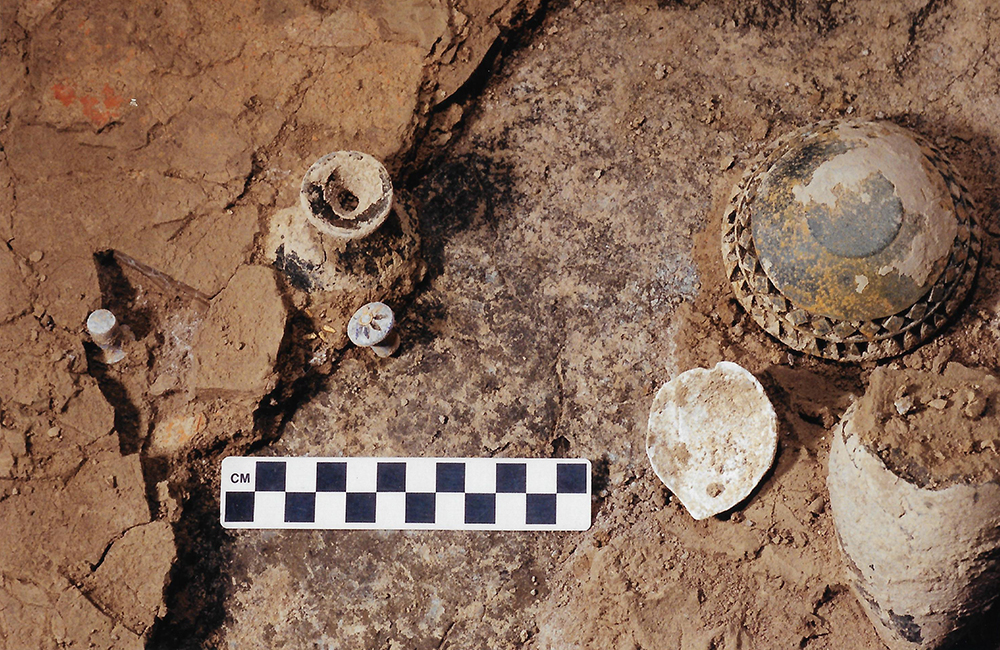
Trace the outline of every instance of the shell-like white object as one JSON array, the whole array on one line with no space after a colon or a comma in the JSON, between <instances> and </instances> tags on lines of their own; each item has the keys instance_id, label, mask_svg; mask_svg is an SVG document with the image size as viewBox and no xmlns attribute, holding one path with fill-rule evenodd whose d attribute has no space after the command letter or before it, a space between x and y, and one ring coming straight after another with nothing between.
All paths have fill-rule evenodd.
<instances>
[{"instance_id":1,"label":"shell-like white object","mask_svg":"<svg viewBox=\"0 0 1000 650\"><path fill-rule=\"evenodd\" d=\"M737 364L723 361L710 370L698 368L684 372L662 386L654 399L649 417L646 442L647 454L656 474L697 521L731 509L749 495L773 463L777 445L777 420L775 412L760 383L751 373Z\"/></svg>"},{"instance_id":2,"label":"shell-like white object","mask_svg":"<svg viewBox=\"0 0 1000 650\"><path fill-rule=\"evenodd\" d=\"M393 311L382 302L372 302L363 306L355 312L348 324L348 335L352 343L360 347L367 347L374 346L382 342L389 336L395 324Z\"/></svg>"}]
</instances>

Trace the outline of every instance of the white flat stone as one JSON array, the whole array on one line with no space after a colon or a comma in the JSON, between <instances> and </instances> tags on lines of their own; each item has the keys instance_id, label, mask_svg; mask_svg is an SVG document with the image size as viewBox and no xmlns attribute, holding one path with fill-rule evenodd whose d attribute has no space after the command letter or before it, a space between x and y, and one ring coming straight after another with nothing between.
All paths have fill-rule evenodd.
<instances>
[{"instance_id":1,"label":"white flat stone","mask_svg":"<svg viewBox=\"0 0 1000 650\"><path fill-rule=\"evenodd\" d=\"M687 371L662 386L652 404L648 425L646 443L647 454L656 474L697 521L731 509L749 495L773 463L777 444L777 420L775 412L761 385L752 374L737 364L722 361L711 370L698 368Z\"/></svg>"}]
</instances>

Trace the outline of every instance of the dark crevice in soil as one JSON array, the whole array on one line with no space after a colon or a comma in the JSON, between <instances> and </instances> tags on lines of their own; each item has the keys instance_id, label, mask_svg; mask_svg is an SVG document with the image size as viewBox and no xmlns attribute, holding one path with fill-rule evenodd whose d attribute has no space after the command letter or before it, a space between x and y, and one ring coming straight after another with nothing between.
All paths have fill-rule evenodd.
<instances>
[{"instance_id":1,"label":"dark crevice in soil","mask_svg":"<svg viewBox=\"0 0 1000 650\"><path fill-rule=\"evenodd\" d=\"M302 345L306 334L313 332L311 321L303 312L291 309L275 367L280 380L274 390L263 398L254 412L254 432L249 438L221 441L212 447L192 451L171 478L172 487L185 495L181 518L173 525L178 554L165 595L168 615L154 624L147 647L153 650L185 650L205 647L226 619L225 603L231 595L232 585L224 578L223 569L232 566L230 534L219 523L220 501L219 468L222 458L231 455L251 455L280 439L285 426L299 408L323 389L329 374L339 361L339 356L315 367L308 363L313 352Z\"/></svg>"},{"instance_id":2,"label":"dark crevice in soil","mask_svg":"<svg viewBox=\"0 0 1000 650\"><path fill-rule=\"evenodd\" d=\"M249 192L254 181L257 177L264 169L266 164L257 150L252 154L251 163L251 168L245 177L243 186L239 194L224 206L224 211L230 210L237 206Z\"/></svg>"},{"instance_id":3,"label":"dark crevice in soil","mask_svg":"<svg viewBox=\"0 0 1000 650\"><path fill-rule=\"evenodd\" d=\"M610 459L606 454L592 464L592 494L597 495L599 500L598 509L607 497L599 496L610 487Z\"/></svg>"},{"instance_id":4,"label":"dark crevice in soil","mask_svg":"<svg viewBox=\"0 0 1000 650\"><path fill-rule=\"evenodd\" d=\"M173 527L177 552L177 560L170 571L169 584L165 597L168 615L154 624L146 647L152 650L182 650L203 648L207 639L225 620L224 604L231 588L230 582L224 579L222 568L231 560L223 554L228 546L225 533L219 524L218 482L214 481L215 491L205 490L197 477L191 482L189 496L184 502L182 518ZM217 461L213 458L202 465L214 471Z\"/></svg>"},{"instance_id":5,"label":"dark crevice in soil","mask_svg":"<svg viewBox=\"0 0 1000 650\"><path fill-rule=\"evenodd\" d=\"M422 255L428 266L424 284L440 274L444 264L443 253L446 243L462 231L482 225L495 229L499 214L498 206L514 204L513 183L513 171L508 165L478 154L471 153L459 156L448 156L446 151L427 164L429 172L413 190L415 196L434 196L418 209L420 229Z\"/></svg>"},{"instance_id":6,"label":"dark crevice in soil","mask_svg":"<svg viewBox=\"0 0 1000 650\"><path fill-rule=\"evenodd\" d=\"M916 43L918 32L922 30L930 17L948 4L949 0L928 0L925 5L916 12L913 17L908 32L909 43L912 45Z\"/></svg>"},{"instance_id":7,"label":"dark crevice in soil","mask_svg":"<svg viewBox=\"0 0 1000 650\"><path fill-rule=\"evenodd\" d=\"M259 436L245 451L250 452L268 445L279 439L287 424L302 405L308 402L325 388L328 376L339 362L340 352L329 352L337 355L320 364L312 365L311 360L313 352L302 344L308 334L315 333L311 319L299 311L290 311L282 344L279 350L275 370L281 379L275 389L263 399L254 414L255 431Z\"/></svg>"},{"instance_id":8,"label":"dark crevice in soil","mask_svg":"<svg viewBox=\"0 0 1000 650\"><path fill-rule=\"evenodd\" d=\"M114 408L114 425L119 437L121 455L130 455L140 451L145 435L142 416L132 397L125 386L116 375L112 367L105 364L102 359L104 353L95 345L85 342L84 347L87 355L88 373L95 379L104 398Z\"/></svg>"},{"instance_id":9,"label":"dark crevice in soil","mask_svg":"<svg viewBox=\"0 0 1000 650\"><path fill-rule=\"evenodd\" d=\"M116 316L120 325L128 329L136 339L142 339L152 330L155 317L151 309L136 304L138 291L127 278L112 250L97 252L94 257L102 300L102 307L111 311Z\"/></svg>"},{"instance_id":10,"label":"dark crevice in soil","mask_svg":"<svg viewBox=\"0 0 1000 650\"><path fill-rule=\"evenodd\" d=\"M551 441L552 453L549 455L554 458L564 458L568 457L571 446L569 439L562 435L559 435Z\"/></svg>"},{"instance_id":11,"label":"dark crevice in soil","mask_svg":"<svg viewBox=\"0 0 1000 650\"><path fill-rule=\"evenodd\" d=\"M433 166L429 161L441 155L442 149L448 150L447 144L443 147L434 143L431 136L450 107L471 105L481 95L487 84L503 67L512 53L526 46L536 35L550 9L550 2L542 0L539 9L533 14L520 13L512 19L510 28L495 39L480 63L461 86L450 96L432 109L415 137L414 145L401 158L399 187L409 190L423 182L423 178ZM451 127L451 142L459 140L465 119Z\"/></svg>"}]
</instances>

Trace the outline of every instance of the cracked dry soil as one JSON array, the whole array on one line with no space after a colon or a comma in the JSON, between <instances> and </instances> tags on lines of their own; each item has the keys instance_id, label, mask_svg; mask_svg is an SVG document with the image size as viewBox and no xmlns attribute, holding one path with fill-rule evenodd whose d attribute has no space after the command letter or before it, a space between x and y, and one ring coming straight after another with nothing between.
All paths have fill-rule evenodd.
<instances>
[{"instance_id":1,"label":"cracked dry soil","mask_svg":"<svg viewBox=\"0 0 1000 650\"><path fill-rule=\"evenodd\" d=\"M560 2L448 0L73 3L47 0L0 5L0 365L0 648L684 648L880 648L880 642L846 585L824 494L830 431L875 366L828 363L791 352L761 332L736 304L723 275L718 250L720 210L748 160L771 138L814 120L836 117L891 120L920 132L946 151L965 176L989 235L976 288L962 313L934 342L882 366L939 370L949 361L996 369L1000 331L996 209L1000 124L997 9L986 0ZM595 463L594 526L584 533L269 531L223 532L218 523L218 462L225 454L281 455L582 456ZM424 277L412 292L393 296L404 344L395 357L379 361L322 328L344 315L310 309L305 295L266 265L263 247L273 213L296 202L298 181L311 162L333 149L362 149L385 161L419 228ZM761 379L780 417L776 465L750 499L728 515L695 523L649 470L643 445L649 405L658 386L682 370L735 360ZM106 367L82 327L88 311L104 306L128 326L127 361ZM995 617L974 630L968 648L998 647Z\"/></svg>"}]
</instances>

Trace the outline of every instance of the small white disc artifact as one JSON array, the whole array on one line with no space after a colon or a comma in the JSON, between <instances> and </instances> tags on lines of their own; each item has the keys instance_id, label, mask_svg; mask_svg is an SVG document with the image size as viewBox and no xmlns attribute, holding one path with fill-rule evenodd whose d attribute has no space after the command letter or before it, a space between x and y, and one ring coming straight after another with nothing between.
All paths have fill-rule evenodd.
<instances>
[{"instance_id":1,"label":"small white disc artifact","mask_svg":"<svg viewBox=\"0 0 1000 650\"><path fill-rule=\"evenodd\" d=\"M114 364L124 359L126 355L121 346L121 329L114 314L106 309L98 309L90 314L86 322L86 327L94 343L99 346L102 352L104 362L108 364Z\"/></svg>"},{"instance_id":2,"label":"small white disc artifact","mask_svg":"<svg viewBox=\"0 0 1000 650\"><path fill-rule=\"evenodd\" d=\"M398 349L400 342L398 334L394 329L395 319L392 310L382 302L373 302L363 306L355 312L348 324L348 336L352 343L359 347L370 347L378 357L388 357Z\"/></svg>"},{"instance_id":3,"label":"small white disc artifact","mask_svg":"<svg viewBox=\"0 0 1000 650\"><path fill-rule=\"evenodd\" d=\"M760 383L751 373L737 364L723 361L710 370L698 368L684 372L662 386L654 399L649 417L646 442L647 455L657 476L676 496L694 518L700 520L731 509L750 494L773 463L777 444L777 420L775 412Z\"/></svg>"}]
</instances>

